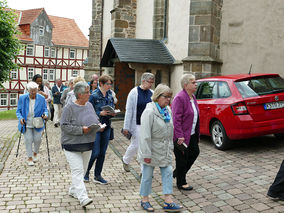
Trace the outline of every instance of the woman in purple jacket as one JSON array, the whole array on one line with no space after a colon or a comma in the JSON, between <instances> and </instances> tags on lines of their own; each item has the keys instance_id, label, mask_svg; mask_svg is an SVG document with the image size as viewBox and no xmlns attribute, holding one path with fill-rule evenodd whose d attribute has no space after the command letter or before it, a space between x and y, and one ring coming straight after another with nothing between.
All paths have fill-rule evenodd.
<instances>
[{"instance_id":1,"label":"woman in purple jacket","mask_svg":"<svg viewBox=\"0 0 284 213\"><path fill-rule=\"evenodd\" d=\"M182 75L181 84L183 90L178 93L175 97L172 104L172 110L174 126L174 152L176 160L176 168L173 173L173 177L177 179L177 186L179 189L188 191L194 188L186 183L186 175L189 170L197 158L199 154L199 145L198 145L200 133L199 118L199 110L197 102L194 93L197 88L197 86L194 75L190 74Z\"/></svg>"}]
</instances>

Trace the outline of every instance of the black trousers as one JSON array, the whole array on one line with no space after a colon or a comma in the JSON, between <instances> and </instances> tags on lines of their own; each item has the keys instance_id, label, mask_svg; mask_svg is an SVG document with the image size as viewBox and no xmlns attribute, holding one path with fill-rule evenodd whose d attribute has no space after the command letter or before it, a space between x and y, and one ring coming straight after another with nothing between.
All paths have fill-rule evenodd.
<instances>
[{"instance_id":1,"label":"black trousers","mask_svg":"<svg viewBox=\"0 0 284 213\"><path fill-rule=\"evenodd\" d=\"M268 194L273 197L277 197L283 199L284 199L284 160L283 160L279 170L272 185L270 187L268 191Z\"/></svg>"},{"instance_id":2,"label":"black trousers","mask_svg":"<svg viewBox=\"0 0 284 213\"><path fill-rule=\"evenodd\" d=\"M174 148L174 152L176 160L176 168L173 174L176 177L177 181L177 186L179 187L187 184L186 179L186 175L197 158L200 152L198 142L198 138L197 134L195 134L191 136L189 145L185 151L183 152L178 149L175 146Z\"/></svg>"}]
</instances>

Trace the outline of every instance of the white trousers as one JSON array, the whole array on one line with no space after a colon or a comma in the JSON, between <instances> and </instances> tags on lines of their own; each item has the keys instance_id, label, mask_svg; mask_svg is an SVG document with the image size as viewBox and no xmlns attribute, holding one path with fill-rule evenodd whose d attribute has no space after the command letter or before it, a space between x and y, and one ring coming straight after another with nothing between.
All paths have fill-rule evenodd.
<instances>
[{"instance_id":1,"label":"white trousers","mask_svg":"<svg viewBox=\"0 0 284 213\"><path fill-rule=\"evenodd\" d=\"M133 158L137 153L139 143L140 131L140 125L136 125L136 135L131 137L131 142L126 151L123 157L123 162L127 164L129 164Z\"/></svg>"},{"instance_id":2,"label":"white trousers","mask_svg":"<svg viewBox=\"0 0 284 213\"><path fill-rule=\"evenodd\" d=\"M54 124L56 124L60 123L60 121L62 110L62 105L60 104L54 104L54 120L53 118Z\"/></svg>"},{"instance_id":3,"label":"white trousers","mask_svg":"<svg viewBox=\"0 0 284 213\"><path fill-rule=\"evenodd\" d=\"M84 182L84 175L87 169L87 168L91 154L92 151L80 152L74 152L68 151L64 149L64 151L65 155L70 167L71 171L72 179L72 183L69 189L69 194L71 194L75 196L73 197L77 197L81 204L85 199L89 198L88 197L86 189Z\"/></svg>"},{"instance_id":4,"label":"white trousers","mask_svg":"<svg viewBox=\"0 0 284 213\"><path fill-rule=\"evenodd\" d=\"M26 130L24 134L24 138L26 149L27 155L28 157L32 157L33 156L33 152L38 154L41 142L42 131L37 131L33 128L26 128ZM34 149L33 147L34 144Z\"/></svg>"}]
</instances>

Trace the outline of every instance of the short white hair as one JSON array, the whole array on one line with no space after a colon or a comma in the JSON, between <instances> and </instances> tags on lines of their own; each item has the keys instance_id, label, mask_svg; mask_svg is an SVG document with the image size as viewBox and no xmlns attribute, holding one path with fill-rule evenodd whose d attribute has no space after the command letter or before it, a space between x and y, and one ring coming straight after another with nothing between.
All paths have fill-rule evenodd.
<instances>
[{"instance_id":1,"label":"short white hair","mask_svg":"<svg viewBox=\"0 0 284 213\"><path fill-rule=\"evenodd\" d=\"M155 75L151 73L147 72L146 72L142 74L141 79L141 84L144 80L145 81L153 80L154 82L155 78Z\"/></svg>"},{"instance_id":2,"label":"short white hair","mask_svg":"<svg viewBox=\"0 0 284 213\"><path fill-rule=\"evenodd\" d=\"M28 83L27 86L27 90L30 91L32 89L38 89L38 84L32 81Z\"/></svg>"},{"instance_id":3,"label":"short white hair","mask_svg":"<svg viewBox=\"0 0 284 213\"><path fill-rule=\"evenodd\" d=\"M181 82L181 86L184 90L184 85L188 84L188 82L189 84L191 80L195 80L195 76L192 74L184 74L181 79L180 84Z\"/></svg>"}]
</instances>

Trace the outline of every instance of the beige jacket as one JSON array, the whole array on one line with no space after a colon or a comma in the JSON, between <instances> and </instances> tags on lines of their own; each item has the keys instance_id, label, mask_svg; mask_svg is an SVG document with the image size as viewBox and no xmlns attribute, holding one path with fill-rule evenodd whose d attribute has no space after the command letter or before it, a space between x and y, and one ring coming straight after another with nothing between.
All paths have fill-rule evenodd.
<instances>
[{"instance_id":1,"label":"beige jacket","mask_svg":"<svg viewBox=\"0 0 284 213\"><path fill-rule=\"evenodd\" d=\"M156 106L154 102L152 102L147 104L145 109L141 117L141 124L139 145L138 152L138 156L137 158L140 163L147 164L144 162L144 158L152 158L151 163L146 165L162 167L168 166L172 164L173 146L173 124L172 119L167 124L164 120ZM172 118L171 111L169 107L168 108L169 112Z\"/></svg>"}]
</instances>

